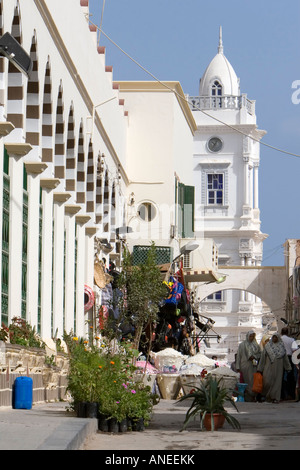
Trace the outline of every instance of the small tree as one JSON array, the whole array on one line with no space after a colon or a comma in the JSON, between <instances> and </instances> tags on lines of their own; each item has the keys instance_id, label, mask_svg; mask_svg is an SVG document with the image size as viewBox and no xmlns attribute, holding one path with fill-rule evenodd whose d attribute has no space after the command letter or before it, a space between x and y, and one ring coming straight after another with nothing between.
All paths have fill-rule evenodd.
<instances>
[{"instance_id":1,"label":"small tree","mask_svg":"<svg viewBox=\"0 0 300 470\"><path fill-rule=\"evenodd\" d=\"M148 352L150 351L152 338L152 332L153 324L157 321L160 304L167 294L167 288L163 281L161 273L156 263L156 252L154 243L152 241L145 264L132 265L132 257L128 250L125 249L122 266L122 269L118 284L124 295L121 301L121 306L122 317L124 321L133 325L134 329L134 337L133 346L139 350L142 335L147 329L148 337Z\"/></svg>"}]
</instances>

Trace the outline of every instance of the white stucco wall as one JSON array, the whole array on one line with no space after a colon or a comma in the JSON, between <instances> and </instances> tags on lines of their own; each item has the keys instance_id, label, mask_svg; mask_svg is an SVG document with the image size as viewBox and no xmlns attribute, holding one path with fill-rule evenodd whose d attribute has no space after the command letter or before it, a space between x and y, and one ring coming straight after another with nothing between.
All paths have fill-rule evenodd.
<instances>
[{"instance_id":1,"label":"white stucco wall","mask_svg":"<svg viewBox=\"0 0 300 470\"><path fill-rule=\"evenodd\" d=\"M193 185L192 159L194 122L188 107L182 107L175 93L155 82L120 82L120 97L125 99L126 108L129 115L128 119L127 164L126 168L129 180L128 193L133 192L135 197L135 205L132 209L130 225L134 228L135 235L129 236L128 241L139 239L139 244L149 244L149 240L154 240L157 245L167 245L175 243L170 238L170 226L175 223L175 177L186 185ZM157 211L157 217L150 223L143 222L136 214L139 204L146 201L153 203ZM183 93L178 83L170 85L175 89Z\"/></svg>"}]
</instances>

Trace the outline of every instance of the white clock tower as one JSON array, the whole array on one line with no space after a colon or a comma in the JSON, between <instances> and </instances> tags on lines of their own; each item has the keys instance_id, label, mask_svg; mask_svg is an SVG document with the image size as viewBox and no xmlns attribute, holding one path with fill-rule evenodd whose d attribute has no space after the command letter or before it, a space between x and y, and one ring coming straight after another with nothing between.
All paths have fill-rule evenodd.
<instances>
[{"instance_id":1,"label":"white clock tower","mask_svg":"<svg viewBox=\"0 0 300 470\"><path fill-rule=\"evenodd\" d=\"M214 239L219 251L219 271L222 272L222 265L236 265L255 266L261 264L263 240L267 237L260 230L260 217L258 191L258 174L260 159L260 141L266 131L259 130L256 123L255 102L248 99L246 94L240 93L240 82L233 68L223 53L222 32L220 27L218 52L207 67L200 81L199 96L189 98L197 128L194 140L194 150L195 218L195 231L201 236ZM262 328L262 301L249 293L241 291L221 291L222 285L216 285L216 293L202 300L200 284L197 295L201 298L200 310L202 314L215 320L215 328L223 338L218 346L211 344L206 351L232 360L238 343L250 328L256 328L258 338Z\"/></svg>"}]
</instances>

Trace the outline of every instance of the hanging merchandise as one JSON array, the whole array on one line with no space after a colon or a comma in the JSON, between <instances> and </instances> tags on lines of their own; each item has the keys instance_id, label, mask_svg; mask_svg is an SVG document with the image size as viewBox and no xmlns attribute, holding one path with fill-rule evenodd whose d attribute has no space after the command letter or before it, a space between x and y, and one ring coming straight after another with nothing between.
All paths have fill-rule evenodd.
<instances>
[{"instance_id":1,"label":"hanging merchandise","mask_svg":"<svg viewBox=\"0 0 300 470\"><path fill-rule=\"evenodd\" d=\"M87 311L94 305L95 298L93 290L89 286L85 285L84 288L84 310Z\"/></svg>"},{"instance_id":2,"label":"hanging merchandise","mask_svg":"<svg viewBox=\"0 0 300 470\"><path fill-rule=\"evenodd\" d=\"M108 308L104 305L102 305L99 309L98 313L99 325L100 330L103 330L105 326L105 324L109 316L109 312Z\"/></svg>"},{"instance_id":3,"label":"hanging merchandise","mask_svg":"<svg viewBox=\"0 0 300 470\"><path fill-rule=\"evenodd\" d=\"M165 301L166 304L170 303L176 305L179 301L181 297L184 287L184 286L174 278L172 276L168 284L168 285L170 289L170 293L168 297Z\"/></svg>"}]
</instances>

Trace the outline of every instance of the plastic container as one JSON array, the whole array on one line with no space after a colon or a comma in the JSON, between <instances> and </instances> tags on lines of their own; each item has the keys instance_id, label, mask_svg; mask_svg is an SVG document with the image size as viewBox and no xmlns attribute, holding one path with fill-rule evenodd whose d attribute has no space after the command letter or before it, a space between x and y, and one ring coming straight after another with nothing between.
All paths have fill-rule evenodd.
<instances>
[{"instance_id":1,"label":"plastic container","mask_svg":"<svg viewBox=\"0 0 300 470\"><path fill-rule=\"evenodd\" d=\"M24 376L20 376L15 379L14 386L14 392L13 409L32 409L33 387L33 382L32 378Z\"/></svg>"}]
</instances>

